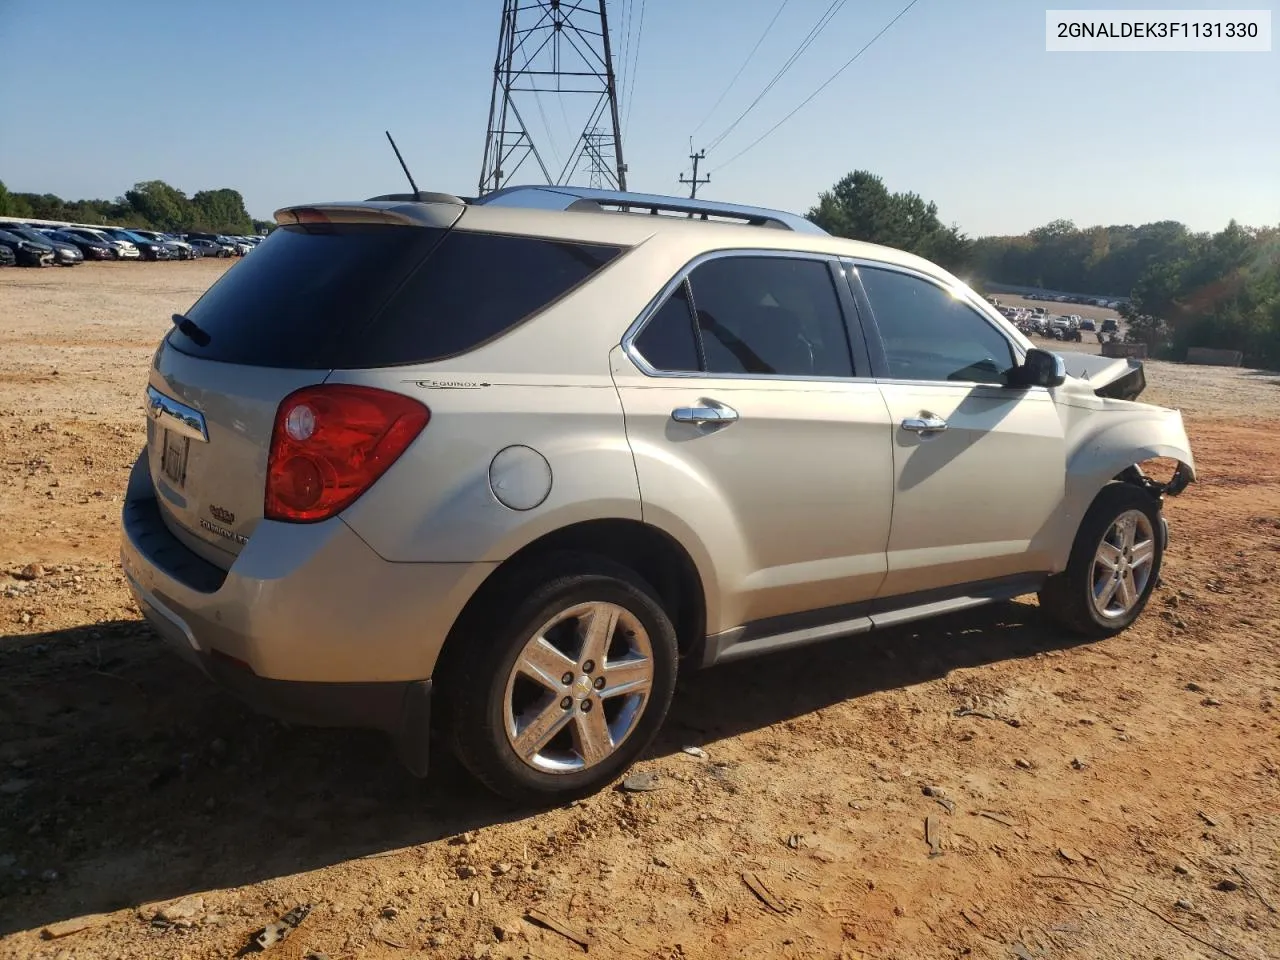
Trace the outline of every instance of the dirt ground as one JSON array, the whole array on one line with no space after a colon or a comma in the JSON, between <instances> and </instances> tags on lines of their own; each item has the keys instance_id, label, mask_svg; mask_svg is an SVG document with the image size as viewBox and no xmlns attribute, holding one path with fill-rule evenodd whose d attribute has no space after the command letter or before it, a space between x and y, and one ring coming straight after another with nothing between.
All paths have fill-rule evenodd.
<instances>
[{"instance_id":1,"label":"dirt ground","mask_svg":"<svg viewBox=\"0 0 1280 960\"><path fill-rule=\"evenodd\" d=\"M0 271L0 872L0 958L224 958L243 954L254 933L298 905L312 906L294 935L267 953L273 958L572 957L584 952L570 939L525 918L538 909L590 943L589 954L628 958L1274 958L1280 956L1280 447L1280 374L1149 364L1147 398L1185 409L1202 479L1167 507L1174 535L1161 587L1136 627L1109 641L1081 645L1042 623L1032 600L684 676L666 732L637 768L660 775L654 792L606 791L569 807L535 814L503 805L472 784L441 751L428 781L408 778L376 735L292 728L251 714L165 651L138 618L117 568L119 498L144 432L140 397L148 361L173 312L187 307L227 264L197 262Z\"/></svg>"}]
</instances>

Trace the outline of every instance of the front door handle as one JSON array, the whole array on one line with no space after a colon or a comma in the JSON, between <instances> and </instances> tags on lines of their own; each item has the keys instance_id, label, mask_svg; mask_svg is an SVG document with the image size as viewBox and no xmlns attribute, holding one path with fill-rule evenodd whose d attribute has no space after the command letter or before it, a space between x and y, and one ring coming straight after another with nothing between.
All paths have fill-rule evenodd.
<instances>
[{"instance_id":1,"label":"front door handle","mask_svg":"<svg viewBox=\"0 0 1280 960\"><path fill-rule=\"evenodd\" d=\"M925 417L913 418L907 418L902 421L901 426L904 430L922 434L945 431L948 426L947 420L930 415Z\"/></svg>"},{"instance_id":2,"label":"front door handle","mask_svg":"<svg viewBox=\"0 0 1280 960\"><path fill-rule=\"evenodd\" d=\"M739 416L736 410L726 405L710 399L700 398L698 406L675 408L671 415L673 421L684 423L703 424L712 423L730 423L738 420Z\"/></svg>"}]
</instances>

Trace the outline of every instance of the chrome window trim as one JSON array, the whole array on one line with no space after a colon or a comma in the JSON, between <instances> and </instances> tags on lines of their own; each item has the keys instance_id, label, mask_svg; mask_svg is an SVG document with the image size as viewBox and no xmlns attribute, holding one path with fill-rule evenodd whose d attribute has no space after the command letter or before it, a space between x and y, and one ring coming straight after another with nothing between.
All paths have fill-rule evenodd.
<instances>
[{"instance_id":1,"label":"chrome window trim","mask_svg":"<svg viewBox=\"0 0 1280 960\"><path fill-rule=\"evenodd\" d=\"M676 273L649 302L621 337L621 345L626 356L646 377L668 379L731 380L837 384L873 381L870 377L847 377L741 373L714 373L699 371L668 371L655 368L640 354L634 343L645 327L679 285L685 282L693 271L704 262L729 257L767 257L777 259L797 259L818 261L830 266L841 267L840 257L835 254L807 251L749 248L745 247L708 251L696 256L679 269ZM841 315L846 338L850 337L849 324L838 290L833 285L832 292Z\"/></svg>"},{"instance_id":2,"label":"chrome window trim","mask_svg":"<svg viewBox=\"0 0 1280 960\"><path fill-rule=\"evenodd\" d=\"M903 274L921 280L941 289L970 307L1008 343L1015 362L1020 363L1024 360L1028 347L1019 340L1011 336L1003 317L997 314L993 315L992 308L964 283L949 283L938 277L913 267L861 257L840 257L841 265L851 267L856 271L860 267L885 270ZM970 381L887 378L876 378L878 383L891 384L924 384L967 387L984 386L999 390L1010 390L1007 386L981 381ZM875 306L871 303L872 321L877 338L881 336L880 323L874 318ZM1029 387L1022 390L1024 394L1032 390L1047 392L1047 388Z\"/></svg>"}]
</instances>

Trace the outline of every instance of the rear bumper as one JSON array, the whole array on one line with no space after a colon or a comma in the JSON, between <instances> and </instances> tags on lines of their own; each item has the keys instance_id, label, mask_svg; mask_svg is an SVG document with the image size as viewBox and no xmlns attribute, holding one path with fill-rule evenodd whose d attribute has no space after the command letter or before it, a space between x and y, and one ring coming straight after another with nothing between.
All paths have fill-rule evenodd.
<instances>
[{"instance_id":1,"label":"rear bumper","mask_svg":"<svg viewBox=\"0 0 1280 960\"><path fill-rule=\"evenodd\" d=\"M197 556L171 533L162 519L144 454L132 471L122 516L122 567L141 612L169 646L219 684L262 712L307 725L365 727L387 731L396 738L407 766L425 773L433 669L442 644L459 612L493 565L486 564L389 563L377 555L339 519L307 525L262 522L227 572Z\"/></svg>"}]
</instances>

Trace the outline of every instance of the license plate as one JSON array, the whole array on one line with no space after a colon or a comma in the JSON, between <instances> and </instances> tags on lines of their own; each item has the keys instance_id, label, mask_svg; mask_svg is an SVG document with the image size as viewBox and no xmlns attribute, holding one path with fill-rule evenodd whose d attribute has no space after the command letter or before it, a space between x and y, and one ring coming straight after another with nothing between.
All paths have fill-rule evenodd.
<instances>
[{"instance_id":1,"label":"license plate","mask_svg":"<svg viewBox=\"0 0 1280 960\"><path fill-rule=\"evenodd\" d=\"M162 470L164 475L176 488L181 489L184 483L190 442L189 438L178 434L172 431L166 430L164 434L162 460Z\"/></svg>"}]
</instances>

